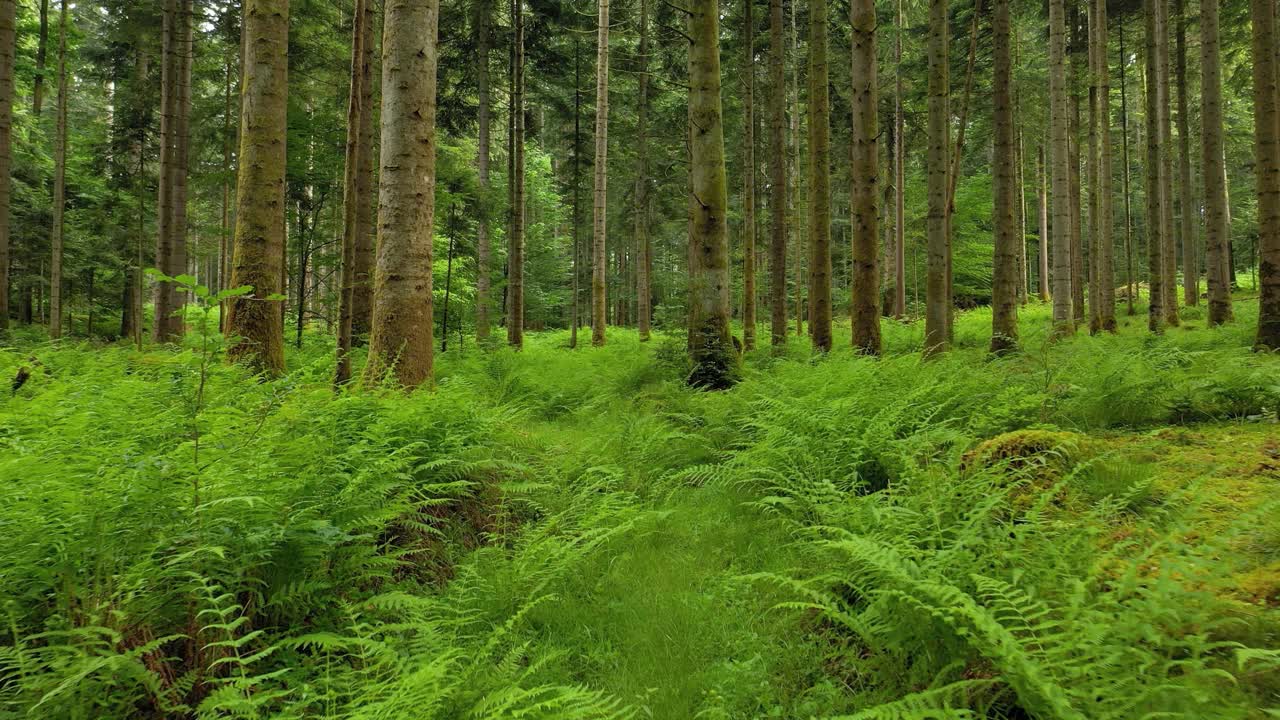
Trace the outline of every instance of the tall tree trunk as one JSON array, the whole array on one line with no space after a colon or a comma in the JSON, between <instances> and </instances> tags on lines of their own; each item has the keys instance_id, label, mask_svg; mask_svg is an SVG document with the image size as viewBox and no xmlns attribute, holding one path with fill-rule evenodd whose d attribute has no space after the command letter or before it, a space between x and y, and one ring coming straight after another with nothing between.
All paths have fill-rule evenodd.
<instances>
[{"instance_id":1,"label":"tall tree trunk","mask_svg":"<svg viewBox=\"0 0 1280 720\"><path fill-rule=\"evenodd\" d=\"M38 0L39 26L35 62L35 71L33 80L32 113L37 120L42 113L45 75L47 59L49 0Z\"/></svg>"},{"instance_id":2,"label":"tall tree trunk","mask_svg":"<svg viewBox=\"0 0 1280 720\"><path fill-rule=\"evenodd\" d=\"M255 370L273 376L284 372L282 301L278 299L284 288L281 280L285 239L285 147L287 103L288 0L246 0L243 13L244 51L235 226L233 286L252 286L252 294L236 298L231 304L227 325L231 334L241 339L227 351L231 361L244 360Z\"/></svg>"},{"instance_id":3,"label":"tall tree trunk","mask_svg":"<svg viewBox=\"0 0 1280 720\"><path fill-rule=\"evenodd\" d=\"M53 202L51 236L50 297L49 333L51 338L56 339L62 336L63 295L62 290L63 242L65 199L65 174L67 143L67 96L68 90L66 64L66 40L68 20L68 0L61 0L59 16L58 58L58 95L56 109L54 156Z\"/></svg>"},{"instance_id":4,"label":"tall tree trunk","mask_svg":"<svg viewBox=\"0 0 1280 720\"><path fill-rule=\"evenodd\" d=\"M1179 326L1177 283L1177 257L1179 232L1175 230L1174 206L1176 199L1174 192L1174 151L1171 114L1171 67L1169 47L1169 23L1168 2L1157 2L1158 19L1161 29L1157 44L1158 60L1157 76L1160 89L1159 117L1161 136L1161 176L1163 201L1161 218L1163 243L1162 248L1164 317L1166 323L1171 326Z\"/></svg>"},{"instance_id":5,"label":"tall tree trunk","mask_svg":"<svg viewBox=\"0 0 1280 720\"><path fill-rule=\"evenodd\" d=\"M432 277L435 174L435 142L438 0L392 0L385 5L383 41L383 82L381 147L384 160L380 179L373 325L365 383L377 383L390 370L400 385L410 389L431 382L434 338Z\"/></svg>"},{"instance_id":6,"label":"tall tree trunk","mask_svg":"<svg viewBox=\"0 0 1280 720\"><path fill-rule=\"evenodd\" d=\"M1255 346L1258 350L1280 351L1280 106L1280 70L1277 52L1278 37L1272 0L1251 0L1253 36L1253 56L1254 104L1259 237L1259 322Z\"/></svg>"},{"instance_id":7,"label":"tall tree trunk","mask_svg":"<svg viewBox=\"0 0 1280 720\"><path fill-rule=\"evenodd\" d=\"M808 225L807 219L802 223L800 217L805 214L803 181L801 170L801 114L799 108L799 76L800 72L799 47L799 36L796 20L798 2L791 4L792 74L790 129L791 143L791 177L793 184L789 196L792 221L790 225L792 233L795 299L796 336L804 336L804 321L808 305L806 297L807 283L804 270L805 240Z\"/></svg>"},{"instance_id":8,"label":"tall tree trunk","mask_svg":"<svg viewBox=\"0 0 1280 720\"><path fill-rule=\"evenodd\" d=\"M9 215L10 209L11 125L14 88L15 30L16 13L14 0L0 0L0 332L9 328L10 222Z\"/></svg>"},{"instance_id":9,"label":"tall tree trunk","mask_svg":"<svg viewBox=\"0 0 1280 720\"><path fill-rule=\"evenodd\" d=\"M831 280L832 270L830 186L830 114L828 48L828 23L827 0L812 0L809 5L810 19L808 70L808 133L809 149L808 216L810 257L809 270L810 336L814 350L828 352L832 345L832 315Z\"/></svg>"},{"instance_id":10,"label":"tall tree trunk","mask_svg":"<svg viewBox=\"0 0 1280 720\"><path fill-rule=\"evenodd\" d=\"M927 241L926 317L924 343L926 356L950 349L949 330L951 314L949 244L947 236L947 209L949 150L949 116L947 98L949 91L948 0L930 0L928 51L928 137L927 177L928 193Z\"/></svg>"},{"instance_id":11,"label":"tall tree trunk","mask_svg":"<svg viewBox=\"0 0 1280 720\"><path fill-rule=\"evenodd\" d=\"M1091 201L1091 279L1091 331L1115 332L1117 327L1115 316L1115 290L1112 229L1113 225L1113 210L1111 194L1110 91L1107 39L1108 27L1106 0L1092 0L1092 19L1090 25L1090 39L1092 63L1092 115L1095 119L1091 128L1093 137L1091 156L1094 166L1090 177Z\"/></svg>"},{"instance_id":12,"label":"tall tree trunk","mask_svg":"<svg viewBox=\"0 0 1280 720\"><path fill-rule=\"evenodd\" d=\"M902 60L902 36L907 31L902 0L896 0L895 11L897 20L895 35L895 89L894 154L895 240L894 245L895 265L893 314L895 318L902 319L906 314L905 251L905 160L906 156L905 117L903 106L904 86Z\"/></svg>"},{"instance_id":13,"label":"tall tree trunk","mask_svg":"<svg viewBox=\"0 0 1280 720\"><path fill-rule=\"evenodd\" d=\"M1146 87L1145 99L1146 119L1146 219L1149 273L1149 295L1150 299L1148 325L1151 332L1162 333L1166 320L1166 292L1172 292L1172 288L1166 288L1164 280L1164 247L1167 243L1162 220L1165 203L1162 156L1162 130L1161 126L1162 84L1159 80L1159 38L1164 29L1157 7L1163 0L1144 0Z\"/></svg>"},{"instance_id":14,"label":"tall tree trunk","mask_svg":"<svg viewBox=\"0 0 1280 720\"><path fill-rule=\"evenodd\" d=\"M1079 84L1079 52L1081 32L1080 14L1077 3L1073 0L1068 6L1069 33L1067 37L1068 146L1070 218L1072 315L1076 325L1087 324L1088 319L1085 308L1085 271L1083 227L1083 204L1082 199L1080 131L1081 123Z\"/></svg>"},{"instance_id":15,"label":"tall tree trunk","mask_svg":"<svg viewBox=\"0 0 1280 720\"><path fill-rule=\"evenodd\" d=\"M507 339L509 345L518 349L523 348L524 322L525 193L524 102L524 21L522 0L512 0L511 7L513 29L512 42L512 79L510 154L511 171L509 181L512 199L510 210L511 231L509 235L508 259L507 314Z\"/></svg>"},{"instance_id":16,"label":"tall tree trunk","mask_svg":"<svg viewBox=\"0 0 1280 720\"><path fill-rule=\"evenodd\" d=\"M374 198L377 190L374 186L374 171L377 155L374 140L375 131L374 112L377 101L376 92L381 86L381 76L375 69L377 37L375 3L365 0L362 25L361 104L359 150L355 181L356 212L351 309L352 317L352 344L362 344L371 333L373 305L373 269L375 261L375 235Z\"/></svg>"},{"instance_id":17,"label":"tall tree trunk","mask_svg":"<svg viewBox=\"0 0 1280 720\"><path fill-rule=\"evenodd\" d=\"M1049 0L1049 66L1051 211L1053 267L1052 290L1054 332L1058 335L1074 334L1075 324L1072 287L1072 244L1070 163L1067 74L1065 13L1064 0Z\"/></svg>"},{"instance_id":18,"label":"tall tree trunk","mask_svg":"<svg viewBox=\"0 0 1280 720\"><path fill-rule=\"evenodd\" d=\"M1122 165L1125 228L1124 245L1126 256L1126 297L1129 317L1135 315L1135 298L1137 291L1134 274L1134 244L1131 205L1129 135L1126 70L1128 63L1124 42L1124 24L1123 19L1118 23L1119 38L1121 94Z\"/></svg>"},{"instance_id":19,"label":"tall tree trunk","mask_svg":"<svg viewBox=\"0 0 1280 720\"><path fill-rule=\"evenodd\" d=\"M652 310L651 297L652 251L648 225L649 220L648 139L647 135L649 71L648 1L640 0L640 20L638 122L638 174L635 193L636 208L635 227L636 267L636 310L639 341L644 342L650 340Z\"/></svg>"},{"instance_id":20,"label":"tall tree trunk","mask_svg":"<svg viewBox=\"0 0 1280 720\"><path fill-rule=\"evenodd\" d=\"M879 190L877 61L875 36L876 24L875 0L852 0L850 7L851 41L852 114L851 121L850 205L852 217L852 281L850 305L853 347L856 351L869 355L879 355L881 351L878 227L877 203Z\"/></svg>"},{"instance_id":21,"label":"tall tree trunk","mask_svg":"<svg viewBox=\"0 0 1280 720\"><path fill-rule=\"evenodd\" d=\"M769 67L770 89L770 148L769 152L770 178L769 210L770 214L770 287L771 345L775 348L786 347L788 326L787 305L786 247L788 231L788 175L785 127L786 119L786 84L785 75L786 49L784 37L784 20L782 0L770 0L770 52Z\"/></svg>"},{"instance_id":22,"label":"tall tree trunk","mask_svg":"<svg viewBox=\"0 0 1280 720\"><path fill-rule=\"evenodd\" d=\"M570 348L576 348L581 317L580 308L581 251L580 247L581 231L580 225L581 147L581 111L580 42L576 35L574 41L574 95L573 182L572 217L573 229L572 297Z\"/></svg>"},{"instance_id":23,"label":"tall tree trunk","mask_svg":"<svg viewBox=\"0 0 1280 720\"><path fill-rule=\"evenodd\" d=\"M1204 176L1206 240L1206 256L1209 312L1208 321L1210 325L1224 324L1231 319L1231 297L1224 271L1229 230L1227 219L1226 174L1224 155L1222 77L1220 53L1219 0L1200 0L1201 50L1202 167Z\"/></svg>"},{"instance_id":24,"label":"tall tree trunk","mask_svg":"<svg viewBox=\"0 0 1280 720\"><path fill-rule=\"evenodd\" d=\"M1183 287L1184 303L1189 306L1197 306L1199 299L1199 269L1197 263L1195 219L1192 197L1191 147L1187 74L1187 60L1186 41L1187 19L1185 11L1185 0L1175 0L1176 43L1175 48L1175 83L1178 91L1177 110L1177 124L1179 136L1179 189L1178 222L1181 229L1181 245L1183 253Z\"/></svg>"},{"instance_id":25,"label":"tall tree trunk","mask_svg":"<svg viewBox=\"0 0 1280 720\"><path fill-rule=\"evenodd\" d=\"M726 389L736 381L738 360L730 336L730 293L727 227L727 181L724 155L719 50L718 8L716 0L695 0L692 4L688 23L691 42L688 58L689 76L689 138L690 160L689 239L691 265L689 269L689 326L690 352L693 369L687 380L691 386L709 389Z\"/></svg>"},{"instance_id":26,"label":"tall tree trunk","mask_svg":"<svg viewBox=\"0 0 1280 720\"><path fill-rule=\"evenodd\" d=\"M592 345L599 346L606 343L606 280L607 264L606 241L607 199L607 156L609 49L609 0L598 0L595 141L594 185L593 196L593 247L594 251L592 285Z\"/></svg>"},{"instance_id":27,"label":"tall tree trunk","mask_svg":"<svg viewBox=\"0 0 1280 720\"><path fill-rule=\"evenodd\" d=\"M1016 152L1012 93L1009 0L994 0L993 15L994 74L993 78L994 178L994 214L995 226L991 353L1003 353L1016 349L1018 341L1017 315L1018 231L1016 224L1016 192L1015 164Z\"/></svg>"},{"instance_id":28,"label":"tall tree trunk","mask_svg":"<svg viewBox=\"0 0 1280 720\"><path fill-rule=\"evenodd\" d=\"M347 114L347 128L344 163L343 190L343 220L341 250L341 291L337 343L337 360L335 382L339 386L348 382L352 375L350 354L352 343L355 245L358 219L357 175L360 162L362 105L364 101L363 82L364 44L365 36L363 29L367 0L355 0L353 11L351 67Z\"/></svg>"},{"instance_id":29,"label":"tall tree trunk","mask_svg":"<svg viewBox=\"0 0 1280 720\"><path fill-rule=\"evenodd\" d=\"M164 7L161 104L162 108L160 150L158 221L156 263L161 272L171 277L185 273L187 269L186 229L186 189L187 185L191 58L192 48L192 0L166 0ZM182 308L184 296L173 282L158 282L155 288L153 337L156 342L169 342L178 338L183 332Z\"/></svg>"},{"instance_id":30,"label":"tall tree trunk","mask_svg":"<svg viewBox=\"0 0 1280 720\"><path fill-rule=\"evenodd\" d=\"M479 211L477 229L477 272L475 305L477 342L486 343L490 340L491 250L487 207L489 188L490 136L491 119L489 77L490 22L491 6L488 0L480 0L476 5L476 55L478 114L477 169L481 195L487 205Z\"/></svg>"},{"instance_id":31,"label":"tall tree trunk","mask_svg":"<svg viewBox=\"0 0 1280 720\"><path fill-rule=\"evenodd\" d=\"M1038 250L1037 254L1038 266L1037 278L1039 299L1043 302L1050 300L1050 282L1049 271L1050 265L1048 180L1049 174L1046 159L1045 147L1041 145L1039 149L1037 169L1038 168L1037 196L1038 200Z\"/></svg>"},{"instance_id":32,"label":"tall tree trunk","mask_svg":"<svg viewBox=\"0 0 1280 720\"><path fill-rule=\"evenodd\" d=\"M744 114L743 209L743 300L742 311L743 333L743 349L747 351L755 349L756 317L755 241L756 222L755 157L755 114L754 110L755 68L755 39L754 0L744 0L745 9L743 30L744 54L743 82L744 86Z\"/></svg>"}]
</instances>

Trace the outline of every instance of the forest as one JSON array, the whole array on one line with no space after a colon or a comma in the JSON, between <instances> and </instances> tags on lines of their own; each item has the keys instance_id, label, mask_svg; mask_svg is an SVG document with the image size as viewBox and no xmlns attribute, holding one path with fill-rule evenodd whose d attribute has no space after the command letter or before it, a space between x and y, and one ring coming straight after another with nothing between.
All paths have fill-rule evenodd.
<instances>
[{"instance_id":1,"label":"forest","mask_svg":"<svg viewBox=\"0 0 1280 720\"><path fill-rule=\"evenodd\" d=\"M307 718L573 720L1119 720L1280 718L1280 2L1272 0L211 0L0 0L0 720Z\"/></svg>"}]
</instances>

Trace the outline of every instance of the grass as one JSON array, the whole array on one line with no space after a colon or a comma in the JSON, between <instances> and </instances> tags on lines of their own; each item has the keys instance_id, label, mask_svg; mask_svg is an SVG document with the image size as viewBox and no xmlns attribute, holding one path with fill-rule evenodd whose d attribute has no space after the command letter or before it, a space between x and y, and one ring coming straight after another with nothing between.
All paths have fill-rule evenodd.
<instances>
[{"instance_id":1,"label":"grass","mask_svg":"<svg viewBox=\"0 0 1280 720\"><path fill-rule=\"evenodd\" d=\"M655 718L854 717L1260 717L1280 706L1280 537L1276 413L1280 403L1280 360L1248 351L1256 310L1241 302L1236 324L1210 330L1194 319L1156 339L1145 334L1145 316L1123 317L1120 335L1047 342L1048 308L1032 304L1022 315L1023 354L994 360L985 354L991 317L982 309L958 316L955 351L929 363L919 359L920 325L886 322L884 359L855 358L842 325L832 355L815 359L795 337L781 357L762 347L744 358L744 382L728 393L696 393L684 387L679 333L641 345L630 330L611 328L609 346L568 351L565 332L532 334L524 352L463 350L441 355L434 392L331 392L331 337L309 333L282 380L261 383L196 353L46 341L29 332L0 347L0 377L27 366L33 376L0 407L0 567L6 634L0 642L0 717L650 717ZM974 447L1008 433L1084 439L1051 456L1003 449L974 464Z\"/></svg>"}]
</instances>

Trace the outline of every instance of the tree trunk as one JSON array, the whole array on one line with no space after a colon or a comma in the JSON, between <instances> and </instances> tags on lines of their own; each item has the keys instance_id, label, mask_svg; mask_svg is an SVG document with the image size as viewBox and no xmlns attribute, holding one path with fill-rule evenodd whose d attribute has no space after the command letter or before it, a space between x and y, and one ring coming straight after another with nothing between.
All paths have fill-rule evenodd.
<instances>
[{"instance_id":1,"label":"tree trunk","mask_svg":"<svg viewBox=\"0 0 1280 720\"><path fill-rule=\"evenodd\" d=\"M770 0L770 52L769 67L770 89L770 149L769 153L770 175L769 209L770 213L770 288L771 344L774 348L786 347L788 326L787 303L786 249L788 230L788 175L785 127L786 119L786 100L784 20L782 0Z\"/></svg>"},{"instance_id":2,"label":"tree trunk","mask_svg":"<svg viewBox=\"0 0 1280 720\"><path fill-rule=\"evenodd\" d=\"M905 117L903 106L904 84L902 68L902 36L907 31L902 0L896 0L895 10L897 21L895 36L895 119L894 132L895 142L894 151L895 221L894 264L895 268L893 314L895 318L902 319L906 314L905 251L905 161L906 156Z\"/></svg>"},{"instance_id":3,"label":"tree trunk","mask_svg":"<svg viewBox=\"0 0 1280 720\"><path fill-rule=\"evenodd\" d=\"M381 85L381 76L375 71L376 25L375 5L371 0L365 0L361 28L363 36L361 43L363 58L361 66L361 106L358 161L356 166L355 185L356 208L353 265L353 282L351 304L353 345L362 344L369 337L372 327L373 297L373 268L375 260L374 173L377 154L373 139L375 134L374 111L377 100L375 92Z\"/></svg>"},{"instance_id":4,"label":"tree trunk","mask_svg":"<svg viewBox=\"0 0 1280 720\"><path fill-rule=\"evenodd\" d=\"M475 308L477 342L486 343L490 341L491 250L489 230L489 215L487 208L489 190L490 128L491 123L489 77L490 22L491 7L488 0L480 0L476 5L476 56L478 112L477 168L480 193L485 205L479 209L477 229L477 271Z\"/></svg>"},{"instance_id":5,"label":"tree trunk","mask_svg":"<svg viewBox=\"0 0 1280 720\"><path fill-rule=\"evenodd\" d=\"M373 324L365 383L377 383L390 371L401 386L412 388L431 382L434 339L432 279L435 174L435 142L438 0L393 0L385 5L383 44L383 83L381 144L383 163L379 189L377 258L375 267Z\"/></svg>"},{"instance_id":6,"label":"tree trunk","mask_svg":"<svg viewBox=\"0 0 1280 720\"><path fill-rule=\"evenodd\" d=\"M508 255L507 314L507 344L517 349L523 348L524 320L525 189L524 106L524 25L522 0L513 0L511 7L513 29L512 42L512 78L510 156L511 171L509 181L511 191L510 224Z\"/></svg>"},{"instance_id":7,"label":"tree trunk","mask_svg":"<svg viewBox=\"0 0 1280 720\"><path fill-rule=\"evenodd\" d=\"M1078 92L1080 29L1080 14L1074 0L1068 6L1069 32L1066 39L1067 45L1068 151L1070 210L1071 276L1071 296L1073 321L1077 326L1088 321L1085 306L1085 268L1084 251L1082 185L1080 171L1081 164L1080 133L1081 124L1080 99Z\"/></svg>"},{"instance_id":8,"label":"tree trunk","mask_svg":"<svg viewBox=\"0 0 1280 720\"><path fill-rule=\"evenodd\" d=\"M67 0L60 2L58 50L58 95L56 109L52 222L51 233L50 300L49 333L51 338L56 339L62 337L62 280L65 198L65 178L67 143L67 99L66 40L68 20L68 7Z\"/></svg>"},{"instance_id":9,"label":"tree trunk","mask_svg":"<svg viewBox=\"0 0 1280 720\"><path fill-rule=\"evenodd\" d=\"M1050 281L1049 274L1050 260L1048 220L1049 216L1048 183L1049 172L1047 167L1045 147L1041 144L1038 157L1038 180L1037 187L1038 209L1038 270L1037 274L1039 299L1043 302L1050 300Z\"/></svg>"},{"instance_id":10,"label":"tree trunk","mask_svg":"<svg viewBox=\"0 0 1280 720\"><path fill-rule=\"evenodd\" d=\"M1226 244L1230 240L1227 220L1226 171L1224 156L1222 74L1220 55L1219 0L1200 0L1201 52L1202 163L1205 194L1206 254L1208 296L1208 324L1215 325L1226 323L1231 319L1230 289L1225 281Z\"/></svg>"},{"instance_id":11,"label":"tree trunk","mask_svg":"<svg viewBox=\"0 0 1280 720\"><path fill-rule=\"evenodd\" d=\"M604 345L606 340L606 279L607 265L606 244L607 194L607 156L609 48L609 0L598 0L595 141L594 185L593 196L593 223L592 330L592 345L598 346Z\"/></svg>"},{"instance_id":12,"label":"tree trunk","mask_svg":"<svg viewBox=\"0 0 1280 720\"><path fill-rule=\"evenodd\" d=\"M33 82L32 111L33 116L38 119L42 113L44 90L44 84L47 59L49 0L39 0L38 6L39 26L35 60L36 64Z\"/></svg>"},{"instance_id":13,"label":"tree trunk","mask_svg":"<svg viewBox=\"0 0 1280 720\"><path fill-rule=\"evenodd\" d=\"M1130 179L1129 126L1128 122L1126 68L1128 61L1124 43L1124 20L1118 23L1119 37L1121 93L1122 165L1125 228L1124 245L1126 256L1126 297L1129 317L1135 315L1135 298L1137 291L1134 274L1134 243L1132 223Z\"/></svg>"},{"instance_id":14,"label":"tree trunk","mask_svg":"<svg viewBox=\"0 0 1280 720\"><path fill-rule=\"evenodd\" d=\"M341 291L337 343L336 385L343 385L351 379L352 371L350 357L352 343L355 242L358 218L357 207L359 203L356 180L360 163L360 145L363 92L364 35L363 28L367 0L355 0L353 11L352 45L343 184L343 221L341 247Z\"/></svg>"},{"instance_id":15,"label":"tree trunk","mask_svg":"<svg viewBox=\"0 0 1280 720\"><path fill-rule=\"evenodd\" d=\"M649 218L648 173L648 139L647 135L649 71L648 1L640 0L639 88L638 107L638 174L635 193L636 209L635 226L636 268L636 310L639 341L644 342L650 340L652 311L651 298L652 251L648 225Z\"/></svg>"},{"instance_id":16,"label":"tree trunk","mask_svg":"<svg viewBox=\"0 0 1280 720\"><path fill-rule=\"evenodd\" d=\"M993 77L994 179L994 214L995 226L991 353L1006 353L1016 348L1018 341L1017 315L1018 231L1016 224L1016 198L1014 118L1011 96L1010 0L994 0L993 17L994 73Z\"/></svg>"},{"instance_id":17,"label":"tree trunk","mask_svg":"<svg viewBox=\"0 0 1280 720\"><path fill-rule=\"evenodd\" d=\"M10 225L11 155L11 128L14 85L15 39L16 10L14 0L0 0L0 332L9 328Z\"/></svg>"},{"instance_id":18,"label":"tree trunk","mask_svg":"<svg viewBox=\"0 0 1280 720\"><path fill-rule=\"evenodd\" d=\"M1157 7L1163 0L1144 0L1143 11L1146 35L1145 60L1147 80L1145 98L1146 120L1146 219L1149 273L1149 331L1156 333L1162 332L1166 319L1166 303L1164 295L1173 289L1165 287L1163 258L1166 239L1162 220L1165 202L1162 159L1162 133L1160 115L1162 84L1159 80L1159 38L1164 30Z\"/></svg>"},{"instance_id":19,"label":"tree trunk","mask_svg":"<svg viewBox=\"0 0 1280 720\"><path fill-rule=\"evenodd\" d=\"M948 16L948 0L929 0L930 13L928 47L928 137L927 177L928 193L927 241L926 318L924 343L925 354L930 355L947 350L950 344L948 334L951 311L948 271L950 267L947 220L948 166L950 162L948 148L950 119L947 104L949 89Z\"/></svg>"},{"instance_id":20,"label":"tree trunk","mask_svg":"<svg viewBox=\"0 0 1280 720\"><path fill-rule=\"evenodd\" d=\"M572 224L573 222L572 307L571 332L569 346L572 349L577 347L578 333L581 318L580 307L581 253L580 244L581 233L580 224L580 196L581 174L580 160L581 152L581 107L580 46L578 38L574 37L574 108Z\"/></svg>"},{"instance_id":21,"label":"tree trunk","mask_svg":"<svg viewBox=\"0 0 1280 720\"><path fill-rule=\"evenodd\" d=\"M831 243L830 170L830 114L828 50L828 15L827 0L812 0L809 5L810 19L808 70L808 141L809 163L808 202L810 335L813 348L821 352L830 351L832 344L832 309L831 286L832 264Z\"/></svg>"},{"instance_id":22,"label":"tree trunk","mask_svg":"<svg viewBox=\"0 0 1280 720\"><path fill-rule=\"evenodd\" d=\"M285 149L287 97L288 0L246 0L244 8L244 52L236 212L233 287L251 286L253 293L236 298L231 304L227 325L231 334L241 339L227 351L231 361L244 360L256 371L275 376L284 372L282 300L277 299L284 289L281 279L285 238Z\"/></svg>"},{"instance_id":23,"label":"tree trunk","mask_svg":"<svg viewBox=\"0 0 1280 720\"><path fill-rule=\"evenodd\" d=\"M191 0L166 0L164 7L160 152L157 249L156 262L158 269L167 276L174 277L187 272L186 221L189 119L191 101L192 11ZM185 296L173 282L157 282L155 287L153 337L156 342L172 342L182 335L184 323L181 312Z\"/></svg>"},{"instance_id":24,"label":"tree trunk","mask_svg":"<svg viewBox=\"0 0 1280 720\"><path fill-rule=\"evenodd\" d=\"M1280 69L1277 65L1277 32L1272 0L1252 0L1254 105L1259 237L1259 322L1255 346L1259 350L1280 351L1280 106Z\"/></svg>"},{"instance_id":25,"label":"tree trunk","mask_svg":"<svg viewBox=\"0 0 1280 720\"><path fill-rule=\"evenodd\" d=\"M1183 258L1183 289L1184 303L1189 306L1197 306L1199 299L1199 270L1197 262L1195 220L1194 216L1191 159L1191 148L1187 68L1185 0L1175 0L1176 31L1175 60L1175 83L1178 91L1177 110L1177 124L1179 136L1179 191L1178 220L1181 231Z\"/></svg>"},{"instance_id":26,"label":"tree trunk","mask_svg":"<svg viewBox=\"0 0 1280 720\"><path fill-rule=\"evenodd\" d=\"M801 222L800 217L805 214L801 166L801 136L800 132L801 114L799 108L799 36L796 20L798 2L791 5L791 32L793 56L790 123L791 147L791 178L793 183L789 206L791 211L791 231L793 238L793 258L794 274L796 334L798 338L804 335L804 320L808 305L805 295L807 284L804 270L805 240L804 234L807 230L807 221Z\"/></svg>"},{"instance_id":27,"label":"tree trunk","mask_svg":"<svg viewBox=\"0 0 1280 720\"><path fill-rule=\"evenodd\" d=\"M1093 87L1091 97L1093 122L1091 126L1092 135L1091 158L1093 165L1090 179L1091 201L1091 288L1090 293L1091 319L1090 332L1106 331L1114 333L1117 328L1115 316L1115 289L1112 234L1113 212L1111 193L1110 94L1108 54L1107 49L1108 27L1106 0L1092 0L1092 18L1090 24L1090 37Z\"/></svg>"},{"instance_id":28,"label":"tree trunk","mask_svg":"<svg viewBox=\"0 0 1280 720\"><path fill-rule=\"evenodd\" d=\"M1052 289L1054 331L1057 336L1074 334L1075 324L1072 287L1071 187L1069 167L1070 155L1068 132L1068 106L1065 13L1064 0L1049 0L1049 65L1051 209L1053 266Z\"/></svg>"},{"instance_id":29,"label":"tree trunk","mask_svg":"<svg viewBox=\"0 0 1280 720\"><path fill-rule=\"evenodd\" d=\"M1176 198L1174 192L1174 152L1170 106L1171 102L1171 67L1169 47L1169 24L1168 3L1163 1L1157 3L1158 21L1161 27L1157 46L1158 60L1157 75L1160 91L1159 118L1161 139L1162 225L1162 246L1164 321L1171 326L1179 326L1177 283L1177 268L1178 236L1180 232L1175 231L1174 206Z\"/></svg>"},{"instance_id":30,"label":"tree trunk","mask_svg":"<svg viewBox=\"0 0 1280 720\"><path fill-rule=\"evenodd\" d=\"M850 7L851 41L852 114L851 123L850 205L852 217L852 280L850 308L853 346L856 352L876 356L881 353L880 298L878 260L878 205L879 164L877 144L878 124L877 62L875 39L876 17L874 0L852 0Z\"/></svg>"},{"instance_id":31,"label":"tree trunk","mask_svg":"<svg viewBox=\"0 0 1280 720\"><path fill-rule=\"evenodd\" d=\"M754 350L755 346L756 324L755 234L756 208L755 174L757 169L755 162L755 135L754 90L755 84L754 41L755 35L754 0L744 0L744 62L743 73L744 93L743 104L744 108L743 215L743 302L742 309L743 337L742 342L744 351Z\"/></svg>"},{"instance_id":32,"label":"tree trunk","mask_svg":"<svg viewBox=\"0 0 1280 720\"><path fill-rule=\"evenodd\" d=\"M725 389L737 381L738 359L730 335L730 293L727 227L727 181L724 155L719 50L718 8L716 0L696 0L692 3L688 25L691 43L688 55L689 79L689 139L690 161L689 238L691 264L689 270L689 324L690 354L693 368L687 380L691 386L708 389Z\"/></svg>"}]
</instances>

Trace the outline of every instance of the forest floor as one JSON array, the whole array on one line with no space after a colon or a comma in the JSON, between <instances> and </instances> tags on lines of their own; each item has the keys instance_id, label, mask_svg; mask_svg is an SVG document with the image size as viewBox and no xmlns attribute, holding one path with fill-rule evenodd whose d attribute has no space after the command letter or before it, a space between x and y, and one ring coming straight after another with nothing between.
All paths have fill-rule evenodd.
<instances>
[{"instance_id":1,"label":"forest floor","mask_svg":"<svg viewBox=\"0 0 1280 720\"><path fill-rule=\"evenodd\" d=\"M1034 304L1022 314L1023 354L993 360L985 354L989 312L959 315L955 351L922 363L919 324L885 323L886 357L854 358L839 327L836 353L814 360L800 338L779 358L766 348L747 353L742 384L727 393L697 393L683 387L680 334L641 344L630 331L611 329L607 347L567 350L565 332L533 334L524 353L461 350L441 355L435 392L331 392L331 338L317 333L289 355L289 376L260 384L206 354L44 341L30 333L0 348L0 376L31 372L25 384L0 402L0 533L13 540L0 554L0 593L9 630L0 642L0 717L360 717L941 718L1265 718L1280 708L1280 359L1249 352L1256 309L1242 301L1235 325L1206 330L1199 308L1185 308L1183 326L1149 338L1143 316L1123 317L1119 335L1047 342L1048 309Z\"/></svg>"}]
</instances>

